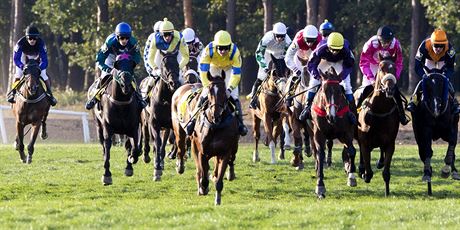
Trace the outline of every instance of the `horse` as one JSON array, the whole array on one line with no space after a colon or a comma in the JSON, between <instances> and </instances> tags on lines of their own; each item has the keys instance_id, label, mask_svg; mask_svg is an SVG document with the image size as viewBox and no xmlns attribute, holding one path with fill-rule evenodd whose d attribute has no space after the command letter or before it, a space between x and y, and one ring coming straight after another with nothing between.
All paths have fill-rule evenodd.
<instances>
[{"instance_id":1,"label":"horse","mask_svg":"<svg viewBox=\"0 0 460 230\"><path fill-rule=\"evenodd\" d=\"M32 163L32 156L34 152L34 145L36 141L40 127L42 128L41 133L41 139L47 139L48 135L46 131L46 122L48 114L50 108L50 104L45 93L45 84L40 78L41 70L40 70L38 61L34 59L30 59L25 66L23 73L24 75L20 83L22 84L19 89L17 95L16 103L12 104L12 108L16 121L16 136L15 147L18 151L22 162L28 164ZM30 124L31 125L32 131L29 143L27 147L28 153L26 157L24 151L24 127Z\"/></svg>"},{"instance_id":2,"label":"horse","mask_svg":"<svg viewBox=\"0 0 460 230\"><path fill-rule=\"evenodd\" d=\"M189 84L198 83L200 82L198 72L198 58L194 56L190 56L189 61L185 67L185 71L183 75L184 80L184 84Z\"/></svg>"},{"instance_id":3,"label":"horse","mask_svg":"<svg viewBox=\"0 0 460 230\"><path fill-rule=\"evenodd\" d=\"M263 121L264 128L266 135L266 142L270 148L271 156L271 163L276 164L275 147L276 140L282 132L282 119L286 116L283 100L283 93L286 82L287 68L283 59L277 59L271 54L272 61L268 64L270 70L267 77L261 85L260 88L260 93L258 99L258 105L257 109L251 109L253 124L253 136L255 140L255 148L253 152L253 161L255 162L260 161L258 147L260 136L260 122ZM279 157L280 159L284 159L284 138L280 137L281 147Z\"/></svg>"},{"instance_id":4,"label":"horse","mask_svg":"<svg viewBox=\"0 0 460 230\"><path fill-rule=\"evenodd\" d=\"M397 80L395 76L396 69L395 68L394 60L390 58L380 58L379 68L374 85L368 87L374 90L364 101L358 114L358 119L357 138L360 148L360 152L359 175L363 178L366 183L370 183L373 173L370 162L371 158L371 153L374 148L380 148L383 160L379 160L378 164L383 164L384 168L382 174L385 184L385 196L389 196L390 168L392 159L395 149L395 142L399 128L399 121L398 110L394 95L397 85ZM358 101L358 93L355 92L355 101Z\"/></svg>"},{"instance_id":5,"label":"horse","mask_svg":"<svg viewBox=\"0 0 460 230\"><path fill-rule=\"evenodd\" d=\"M165 149L172 125L171 116L171 107L172 95L181 84L179 80L179 65L177 61L177 54L167 54L163 56L160 67L161 71L160 79L153 88L151 95L156 95L149 98L149 105L144 109L147 115L148 113L147 123L149 127L149 132L152 136L154 141L154 148L156 155L154 165L154 180L157 181L161 180L164 162L165 153ZM144 141L144 145L148 147L149 143L148 140ZM161 130L164 130L163 135L161 135ZM147 139L148 134L143 137Z\"/></svg>"},{"instance_id":6,"label":"horse","mask_svg":"<svg viewBox=\"0 0 460 230\"><path fill-rule=\"evenodd\" d=\"M233 174L234 178L233 162L235 161L238 145L239 135L237 118L233 113L226 95L225 74L223 71L221 76L212 76L208 72L209 86L209 92L205 106L202 111L198 114L197 123L193 134L191 137L193 156L196 168L196 179L198 187L198 195L207 195L209 191L209 179L208 175L209 165L208 161L214 156L214 169L211 177L215 185L216 192L215 199L215 205L221 205L221 193L223 189L223 179L227 166L231 166L229 174ZM196 104L198 97L195 97L192 104ZM179 151L178 156L183 156L183 151ZM179 133L185 134L182 128ZM181 147L185 145L182 141Z\"/></svg>"},{"instance_id":7,"label":"horse","mask_svg":"<svg viewBox=\"0 0 460 230\"><path fill-rule=\"evenodd\" d=\"M105 171L102 177L102 181L103 185L110 185L113 183L110 168L110 151L112 144L112 138L114 134L124 134L129 138L125 144L125 148L127 152L127 165L125 169L125 175L129 177L134 174L132 164L136 164L140 153L139 125L140 121L140 114L142 109L139 103L138 99L135 95L135 80L133 71L136 64L129 53L125 52L117 56L111 78L107 84L104 94L101 95L100 103L93 109L95 116L99 141L103 148L104 164ZM96 81L89 91L97 83Z\"/></svg>"},{"instance_id":8,"label":"horse","mask_svg":"<svg viewBox=\"0 0 460 230\"><path fill-rule=\"evenodd\" d=\"M432 196L431 182L432 172L431 161L433 154L432 145L432 141L440 138L449 143L444 161L445 165L441 171L441 176L446 179L452 172L452 178L458 180L460 179L458 172L455 166L455 148L457 143L457 139L459 115L451 113L452 101L448 96L448 88L449 80L442 74L437 71L434 71L424 76L420 83L423 90L420 102L412 114L412 124L415 137L418 146L418 150L420 159L424 164L422 181L427 182L428 191L428 195Z\"/></svg>"},{"instance_id":9,"label":"horse","mask_svg":"<svg viewBox=\"0 0 460 230\"><path fill-rule=\"evenodd\" d=\"M354 173L356 169L354 162L356 151L353 145L354 130L354 126L347 117L347 114L350 110L349 105L345 97L343 87L339 84L341 80L333 67L331 67L324 73L320 71L322 80L322 84L317 93L313 101L312 108L312 125L313 137L316 149L314 152L316 161L315 165L317 180L315 192L320 200L325 198L326 190L324 183L324 178L323 169L325 154L325 145L327 139L339 139L344 145L343 155L344 169L348 176L347 185L353 187L357 186Z\"/></svg>"}]
</instances>

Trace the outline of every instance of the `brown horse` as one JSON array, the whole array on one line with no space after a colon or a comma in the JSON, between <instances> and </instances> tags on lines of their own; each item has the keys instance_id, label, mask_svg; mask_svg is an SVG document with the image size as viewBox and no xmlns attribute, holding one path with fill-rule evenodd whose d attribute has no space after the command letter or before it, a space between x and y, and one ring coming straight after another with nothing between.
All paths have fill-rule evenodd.
<instances>
[{"instance_id":1,"label":"brown horse","mask_svg":"<svg viewBox=\"0 0 460 230\"><path fill-rule=\"evenodd\" d=\"M233 162L234 162L238 148L239 135L237 118L233 113L226 95L225 75L223 71L221 76L211 76L208 72L209 86L209 92L204 106L202 112L198 112L197 124L195 127L194 133L191 137L193 157L196 165L196 179L198 187L198 195L206 195L209 190L209 177L208 175L210 158L214 157L214 170L212 174L212 179L215 183L216 192L215 201L216 206L221 204L221 193L223 189L223 179L227 166L230 165L230 176L234 178ZM178 153L178 160L183 158L185 142L184 141L184 126L175 126L175 133L180 135L176 136L177 146L181 149ZM187 91L187 88L193 86L185 86L177 93L179 94ZM197 96L190 105L196 104ZM177 105L172 110L177 112ZM177 119L174 124L179 123Z\"/></svg>"},{"instance_id":2,"label":"brown horse","mask_svg":"<svg viewBox=\"0 0 460 230\"><path fill-rule=\"evenodd\" d=\"M317 183L315 192L320 199L325 198L326 189L323 181L324 177L323 171L325 155L325 145L327 139L339 139L344 145L343 158L345 171L348 176L347 184L352 187L356 186L356 179L354 174L355 170L354 157L355 159L356 150L353 145L354 130L354 126L347 117L347 113L351 110L345 97L342 86L339 84L341 79L332 66L325 74L320 71L322 79L322 85L314 99L312 106L312 128L314 136L314 141L316 148L316 162L315 167L316 169Z\"/></svg>"},{"instance_id":3,"label":"brown horse","mask_svg":"<svg viewBox=\"0 0 460 230\"><path fill-rule=\"evenodd\" d=\"M399 118L397 105L393 96L397 86L395 74L395 65L393 60L389 59L382 59L379 64L379 68L375 82L373 86L373 91L362 104L361 109L358 115L358 121L357 138L360 148L360 156L359 173L366 183L370 182L373 176L373 172L371 166L371 153L374 148L380 148L382 157L385 159L380 161L384 166L382 174L385 184L385 196L389 195L390 170L391 162L395 149L395 140L398 133L399 125ZM355 94L355 97L359 95Z\"/></svg>"},{"instance_id":4,"label":"brown horse","mask_svg":"<svg viewBox=\"0 0 460 230\"><path fill-rule=\"evenodd\" d=\"M34 147L40 127L42 127L41 138L46 139L47 138L46 127L46 121L50 107L50 105L46 97L44 86L44 83L40 79L40 75L41 71L37 61L32 59L26 65L23 72L24 76L21 80L22 84L20 87L16 96L16 102L12 106L13 112L16 119L16 137L15 146L19 153L21 161L28 164L32 163L32 156L34 152ZM30 124L32 127L32 131L29 143L27 147L29 155L25 156L24 149L24 127Z\"/></svg>"},{"instance_id":5,"label":"brown horse","mask_svg":"<svg viewBox=\"0 0 460 230\"><path fill-rule=\"evenodd\" d=\"M271 156L271 163L276 164L275 147L276 140L282 131L282 120L286 115L283 101L283 93L286 82L286 78L287 68L283 60L274 58L272 54L272 60L269 65L270 70L268 75L260 87L260 93L258 97L258 105L257 109L251 109L253 121L253 136L255 140L255 148L253 154L253 162L260 161L258 148L258 144L260 139L260 124L263 120L264 129L266 134L266 142L270 148ZM284 160L284 139L280 137L281 147L279 158Z\"/></svg>"}]
</instances>

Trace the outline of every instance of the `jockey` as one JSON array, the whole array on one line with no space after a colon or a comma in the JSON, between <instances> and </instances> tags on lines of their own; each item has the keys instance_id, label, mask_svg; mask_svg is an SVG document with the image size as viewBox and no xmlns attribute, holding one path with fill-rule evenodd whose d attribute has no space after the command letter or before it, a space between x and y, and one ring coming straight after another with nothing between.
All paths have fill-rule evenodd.
<instances>
[{"instance_id":1,"label":"jockey","mask_svg":"<svg viewBox=\"0 0 460 230\"><path fill-rule=\"evenodd\" d=\"M137 40L131 35L132 31L130 25L125 22L120 22L116 27L115 32L108 36L98 52L96 57L96 61L99 68L102 71L99 79L98 90L112 75L113 65L117 56L118 55L125 52L129 52L132 56L133 61L137 64L141 61L141 57L139 49ZM98 93L92 98L86 102L85 108L88 110L92 109L97 102L99 102L102 91L98 91ZM141 95L136 90L135 94L137 97L142 108L146 107L146 102L143 100Z\"/></svg>"},{"instance_id":2,"label":"jockey","mask_svg":"<svg viewBox=\"0 0 460 230\"><path fill-rule=\"evenodd\" d=\"M330 34L330 33L334 32L334 27L332 23L330 23L326 18L323 23L320 25L319 30L322 37L321 44L325 43L327 42L327 38Z\"/></svg>"},{"instance_id":3,"label":"jockey","mask_svg":"<svg viewBox=\"0 0 460 230\"><path fill-rule=\"evenodd\" d=\"M440 70L445 77L448 79L454 74L455 52L452 45L448 40L446 33L441 29L435 29L430 38L425 39L420 45L417 51L415 59L415 71L420 78L423 78L425 74L424 68L428 68L430 70ZM420 82L418 84L412 96L407 108L407 111L414 112L418 101L418 96L421 92ZM449 81L449 92L453 100L453 105L452 112L456 114L460 113L460 107L455 97L455 90Z\"/></svg>"},{"instance_id":4,"label":"jockey","mask_svg":"<svg viewBox=\"0 0 460 230\"><path fill-rule=\"evenodd\" d=\"M352 51L346 46L344 46L344 38L340 33L334 32L330 34L326 44L319 46L313 53L308 64L308 70L310 74L309 89L307 99L307 104L298 118L303 121L309 116L314 97L321 82L321 77L319 71L320 68L325 73L330 67L334 67L342 78L341 84L345 90L345 95L350 105L353 104L353 97L350 79L350 74L352 71L354 64L354 57ZM352 112L348 112L347 115L352 123L356 124L356 118Z\"/></svg>"},{"instance_id":5,"label":"jockey","mask_svg":"<svg viewBox=\"0 0 460 230\"><path fill-rule=\"evenodd\" d=\"M25 36L19 39L15 46L13 57L14 63L16 65L16 69L14 82L11 91L7 95L7 101L11 103L15 103L15 97L16 91L19 86L20 79L23 75L23 69L28 59L36 59L38 58L40 62L39 67L42 70L40 75L46 85L46 94L51 105L54 106L57 104L57 101L52 94L50 80L46 73L46 69L48 65L47 52L46 46L43 40L39 36L40 34L37 28L33 26L27 26Z\"/></svg>"},{"instance_id":6,"label":"jockey","mask_svg":"<svg viewBox=\"0 0 460 230\"><path fill-rule=\"evenodd\" d=\"M241 136L245 136L248 131L243 122L241 104L239 100L238 84L239 84L241 76L241 65L242 63L239 49L237 47L231 40L231 36L227 31L221 30L215 34L213 41L208 44L205 48L200 61L200 76L203 86L203 90L192 114L196 114L201 108L207 98L207 87L209 84L207 77L208 70L212 76L220 75L222 71L225 71L226 76L231 76L225 78L227 89L227 98L235 105L239 124L239 132ZM186 128L186 133L190 136L193 132L196 121L196 117L192 117Z\"/></svg>"},{"instance_id":7,"label":"jockey","mask_svg":"<svg viewBox=\"0 0 460 230\"><path fill-rule=\"evenodd\" d=\"M368 97L368 92L372 89L379 67L379 56L396 56L395 65L396 72L395 75L396 79L399 80L403 65L403 60L402 49L398 40L394 36L394 34L391 28L387 26L383 26L378 29L377 34L373 36L364 44L360 59L359 66L363 75L362 85L358 90L360 94L357 104L358 108L367 95ZM409 122L404 113L404 108L398 87L396 87L394 97L396 100L398 107L400 123L405 126Z\"/></svg>"},{"instance_id":8,"label":"jockey","mask_svg":"<svg viewBox=\"0 0 460 230\"><path fill-rule=\"evenodd\" d=\"M182 32L184 39L184 40L187 45L189 52L190 57L195 57L197 61L199 64L200 60L201 53L204 47L202 43L198 37L196 35L194 30L190 28L185 28ZM184 75L185 75L190 72L198 78L198 74L195 69L194 71L193 69L189 69Z\"/></svg>"},{"instance_id":9,"label":"jockey","mask_svg":"<svg viewBox=\"0 0 460 230\"><path fill-rule=\"evenodd\" d=\"M278 59L284 58L286 51L291 43L290 37L286 34L287 30L286 26L283 23L279 22L273 25L273 29L265 34L259 43L257 49L255 53L256 60L259 66L257 78L253 85L251 93L252 97L249 106L250 108L255 109L257 106L257 91L262 82L266 79L268 71L268 64L271 60L271 55Z\"/></svg>"},{"instance_id":10,"label":"jockey","mask_svg":"<svg viewBox=\"0 0 460 230\"><path fill-rule=\"evenodd\" d=\"M144 66L149 76L154 76L152 77L158 78L158 76L154 75L152 67L149 65L148 60L148 56L151 43L155 36L155 34L159 32L160 26L162 22L163 21L158 21L154 24L153 29L153 33L150 34L146 42L144 50L144 54L143 58L144 62Z\"/></svg>"},{"instance_id":11,"label":"jockey","mask_svg":"<svg viewBox=\"0 0 460 230\"><path fill-rule=\"evenodd\" d=\"M180 59L179 68L182 69L189 61L189 51L185 42L180 32L174 29L174 25L165 17L160 26L160 31L155 33L155 37L151 40L151 45L148 52L148 63L152 68L152 73L157 76L160 76L161 72L159 68L160 64L161 64L162 56L167 55L175 55L179 54L177 59ZM182 77L180 76L181 83L183 83ZM156 55L158 50L160 55Z\"/></svg>"},{"instance_id":12,"label":"jockey","mask_svg":"<svg viewBox=\"0 0 460 230\"><path fill-rule=\"evenodd\" d=\"M293 41L290 45L288 49L285 57L285 61L287 66L293 73L292 79L287 87L288 91L286 98L289 98L291 91L291 87L297 85L299 81L301 76L305 76L307 64L313 52L319 45L321 38L316 27L312 25L307 25L305 28L297 33ZM287 99L285 104L289 107L292 103L292 99Z\"/></svg>"}]
</instances>

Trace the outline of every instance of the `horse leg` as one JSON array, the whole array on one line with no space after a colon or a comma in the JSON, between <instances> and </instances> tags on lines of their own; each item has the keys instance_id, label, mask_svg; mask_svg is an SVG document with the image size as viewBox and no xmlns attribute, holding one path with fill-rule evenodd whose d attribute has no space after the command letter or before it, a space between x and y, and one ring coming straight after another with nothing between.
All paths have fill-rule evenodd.
<instances>
[{"instance_id":1,"label":"horse leg","mask_svg":"<svg viewBox=\"0 0 460 230\"><path fill-rule=\"evenodd\" d=\"M441 170L441 177L444 178L448 178L453 170L451 169L453 168L452 165L454 165L455 153L456 139L455 142L451 141L449 141L448 146L446 153L446 155L444 159L445 165ZM457 172L457 176L454 176L454 174L452 174L453 180L454 178L454 177L458 177L458 173Z\"/></svg>"},{"instance_id":2,"label":"horse leg","mask_svg":"<svg viewBox=\"0 0 460 230\"><path fill-rule=\"evenodd\" d=\"M104 131L103 147L104 151L104 166L105 170L102 180L103 185L111 185L112 183L112 175L110 171L110 150L112 145L112 141L113 133L105 130Z\"/></svg>"},{"instance_id":3,"label":"horse leg","mask_svg":"<svg viewBox=\"0 0 460 230\"><path fill-rule=\"evenodd\" d=\"M275 150L276 145L274 141L273 134L272 136L273 126L272 117L268 116L268 114L264 114L264 120L263 118L265 132L267 136L267 142L269 145L269 147L271 155L271 164L275 164L276 163Z\"/></svg>"},{"instance_id":4,"label":"horse leg","mask_svg":"<svg viewBox=\"0 0 460 230\"><path fill-rule=\"evenodd\" d=\"M207 195L209 191L209 174L208 176L209 170L209 159L202 153L199 154L199 155L201 166L202 171L200 176L201 178L199 182L200 186L199 187L199 195Z\"/></svg>"},{"instance_id":5,"label":"horse leg","mask_svg":"<svg viewBox=\"0 0 460 230\"><path fill-rule=\"evenodd\" d=\"M324 179L324 175L323 171L325 154L324 143L319 143L317 144L318 148L317 151L318 155L315 162L316 162L315 168L316 170L317 182L315 192L319 200L325 198L326 188L325 189Z\"/></svg>"},{"instance_id":6,"label":"horse leg","mask_svg":"<svg viewBox=\"0 0 460 230\"><path fill-rule=\"evenodd\" d=\"M48 138L47 130L47 126L46 122L47 120L48 112L46 112L43 117L42 122L41 135L41 139L44 140Z\"/></svg>"},{"instance_id":7,"label":"horse leg","mask_svg":"<svg viewBox=\"0 0 460 230\"><path fill-rule=\"evenodd\" d=\"M160 126L159 128L158 125L152 125L150 130L153 135L153 137L155 145L154 150L155 148L156 157L155 155L154 170L154 181L159 181L161 180L162 172L163 169L161 165L162 165L161 148L162 142L160 130Z\"/></svg>"},{"instance_id":8,"label":"horse leg","mask_svg":"<svg viewBox=\"0 0 460 230\"><path fill-rule=\"evenodd\" d=\"M255 142L255 148L253 152L253 162L258 162L260 161L258 149L258 146L260 138L260 122L261 120L253 113L253 135Z\"/></svg>"},{"instance_id":9,"label":"horse leg","mask_svg":"<svg viewBox=\"0 0 460 230\"><path fill-rule=\"evenodd\" d=\"M164 169L164 161L166 154L166 145L168 144L168 140L170 136L170 131L172 130L168 128L163 131L163 132L161 148L161 158L162 162L161 163L162 169ZM175 159L175 154L176 156L173 143L173 149L174 157Z\"/></svg>"},{"instance_id":10,"label":"horse leg","mask_svg":"<svg viewBox=\"0 0 460 230\"><path fill-rule=\"evenodd\" d=\"M126 165L127 163L125 170L125 176L131 177L134 174L132 165L134 161L132 156L133 154L133 149L135 144L133 140L133 138L129 138L126 142L125 144L125 148L127 153Z\"/></svg>"},{"instance_id":11,"label":"horse leg","mask_svg":"<svg viewBox=\"0 0 460 230\"><path fill-rule=\"evenodd\" d=\"M311 148L312 150L311 145L310 136L307 130L304 129L303 135L304 137L304 152L305 156L310 157L311 157L312 153Z\"/></svg>"},{"instance_id":12,"label":"horse leg","mask_svg":"<svg viewBox=\"0 0 460 230\"><path fill-rule=\"evenodd\" d=\"M30 141L27 148L28 150L28 155L26 161L27 164L31 164L32 162L32 156L34 152L34 145L38 136L39 130L40 130L41 122L37 124L32 124L32 132L30 137Z\"/></svg>"},{"instance_id":13,"label":"horse leg","mask_svg":"<svg viewBox=\"0 0 460 230\"><path fill-rule=\"evenodd\" d=\"M280 137L280 152L278 156L279 161L280 160L284 160L285 158L285 154L284 156L285 151L284 147L285 143L285 137L282 135L289 135L289 133L284 134L283 129L283 124L281 119L279 119L276 123L273 130L273 134L272 134L275 140L279 137Z\"/></svg>"},{"instance_id":14,"label":"horse leg","mask_svg":"<svg viewBox=\"0 0 460 230\"><path fill-rule=\"evenodd\" d=\"M385 197L389 196L390 191L390 187L389 187L391 175L390 169L393 153L394 155L395 148L394 144L392 144L386 148L385 151L385 155L384 168L382 174L385 184Z\"/></svg>"},{"instance_id":15,"label":"horse leg","mask_svg":"<svg viewBox=\"0 0 460 230\"><path fill-rule=\"evenodd\" d=\"M176 159L177 151L177 146L175 144L175 135L174 137L173 133L169 132L170 133L169 137L167 137L169 142L172 144L172 147L169 153L168 154L168 158L171 159ZM165 143L166 145L166 142Z\"/></svg>"},{"instance_id":16,"label":"horse leg","mask_svg":"<svg viewBox=\"0 0 460 230\"><path fill-rule=\"evenodd\" d=\"M372 150L366 145L365 144L361 144L360 147L360 160L364 161L361 163L363 164L362 166L360 161L360 167L359 172L362 177L366 183L370 183L372 178L373 178L373 173L370 162L371 160L371 152ZM363 167L363 174L361 174L361 167Z\"/></svg>"},{"instance_id":17,"label":"horse leg","mask_svg":"<svg viewBox=\"0 0 460 230\"><path fill-rule=\"evenodd\" d=\"M173 129L176 136L175 141L175 145L177 149L176 171L179 174L183 174L185 170L185 167L184 156L186 153L186 148L187 148L186 144L186 140L187 138L185 133L179 125Z\"/></svg>"},{"instance_id":18,"label":"horse leg","mask_svg":"<svg viewBox=\"0 0 460 230\"><path fill-rule=\"evenodd\" d=\"M217 179L215 183L216 192L215 199L215 205L220 205L221 203L221 193L223 189L224 185L223 183L223 179L227 166L229 159L228 159L230 154L231 156L230 150L228 153L223 155L224 156L216 156L216 158L214 168L217 169Z\"/></svg>"},{"instance_id":19,"label":"horse leg","mask_svg":"<svg viewBox=\"0 0 460 230\"><path fill-rule=\"evenodd\" d=\"M229 172L228 170L227 176L227 180L231 181L235 179L236 177L234 170L234 163L236 158L236 154L237 150L232 152L230 153L232 153L228 162Z\"/></svg>"},{"instance_id":20,"label":"horse leg","mask_svg":"<svg viewBox=\"0 0 460 230\"><path fill-rule=\"evenodd\" d=\"M284 145L282 146L284 149L285 150L291 150L291 144L290 129L289 124L287 120L288 119L283 119L282 125L283 127L283 132L284 136L283 141L284 139Z\"/></svg>"},{"instance_id":21,"label":"horse leg","mask_svg":"<svg viewBox=\"0 0 460 230\"><path fill-rule=\"evenodd\" d=\"M378 169L382 169L384 166L384 162L385 158L384 155L384 151L381 147L380 150L380 157L377 161L376 164L376 168Z\"/></svg>"},{"instance_id":22,"label":"horse leg","mask_svg":"<svg viewBox=\"0 0 460 230\"><path fill-rule=\"evenodd\" d=\"M351 138L346 142L346 147L348 160L345 165L346 165L346 167L348 175L347 185L351 187L355 187L357 186L357 182L354 173L356 171L355 162L356 149L354 147L352 143L352 138Z\"/></svg>"},{"instance_id":23,"label":"horse leg","mask_svg":"<svg viewBox=\"0 0 460 230\"><path fill-rule=\"evenodd\" d=\"M327 139L326 142L328 154L327 155L326 163L327 167L331 167L332 163L332 156L333 140L331 139Z\"/></svg>"},{"instance_id":24,"label":"horse leg","mask_svg":"<svg viewBox=\"0 0 460 230\"><path fill-rule=\"evenodd\" d=\"M151 159L149 155L150 149L150 138L151 136L149 130L149 126L147 123L147 121L145 121L143 125L142 123L142 135L141 139L143 139L143 161L146 163L150 163L151 161Z\"/></svg>"},{"instance_id":25,"label":"horse leg","mask_svg":"<svg viewBox=\"0 0 460 230\"><path fill-rule=\"evenodd\" d=\"M203 195L200 193L201 189L201 180L203 173L203 168L202 168L200 152L199 153L195 142L196 141L191 141L191 146L192 154L196 168L196 172L195 176L197 184L197 194L199 195Z\"/></svg>"},{"instance_id":26,"label":"horse leg","mask_svg":"<svg viewBox=\"0 0 460 230\"><path fill-rule=\"evenodd\" d=\"M292 130L295 148L294 146L293 157L290 162L293 167L296 167L297 171L303 169L302 154L302 138L301 134L300 125L294 117L295 116L291 115L290 119L292 126Z\"/></svg>"},{"instance_id":27,"label":"horse leg","mask_svg":"<svg viewBox=\"0 0 460 230\"><path fill-rule=\"evenodd\" d=\"M16 137L16 149L18 150L20 157L21 161L24 163L26 163L26 157L24 151L24 141L23 143L24 135L24 125L20 124L22 123L17 122L16 125L17 134Z\"/></svg>"}]
</instances>

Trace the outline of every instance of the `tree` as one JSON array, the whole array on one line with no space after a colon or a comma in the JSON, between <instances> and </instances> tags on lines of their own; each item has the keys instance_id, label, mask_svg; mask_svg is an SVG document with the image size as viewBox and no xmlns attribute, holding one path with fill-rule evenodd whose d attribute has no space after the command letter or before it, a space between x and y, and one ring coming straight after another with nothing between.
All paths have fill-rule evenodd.
<instances>
[{"instance_id":1,"label":"tree","mask_svg":"<svg viewBox=\"0 0 460 230\"><path fill-rule=\"evenodd\" d=\"M193 23L192 6L192 0L183 0L183 4L184 18L184 26L188 28L193 28Z\"/></svg>"},{"instance_id":2,"label":"tree","mask_svg":"<svg viewBox=\"0 0 460 230\"><path fill-rule=\"evenodd\" d=\"M9 36L0 36L0 52L5 55L0 56L0 82L1 86L0 91L2 94L7 91L9 80L9 68L10 56L10 51L9 40ZM0 31L10 31L10 16L12 11L11 8L11 1L0 1Z\"/></svg>"},{"instance_id":3,"label":"tree","mask_svg":"<svg viewBox=\"0 0 460 230\"><path fill-rule=\"evenodd\" d=\"M422 21L425 20L423 13L423 8L419 0L411 0L412 6L411 29L411 37L409 61L409 91L412 92L415 88L418 82L419 78L415 72L415 61L414 63L416 53L419 45L424 37L423 36L425 31L422 27Z\"/></svg>"},{"instance_id":4,"label":"tree","mask_svg":"<svg viewBox=\"0 0 460 230\"><path fill-rule=\"evenodd\" d=\"M19 38L20 38L23 26L23 4L23 0L14 0L10 3L12 4L11 27L10 32L11 30L10 39L10 47L14 47ZM15 70L15 66L13 60L12 55L10 55L10 59L9 72L10 78L8 86L8 88L10 87L12 83ZM13 48L9 49L13 51Z\"/></svg>"},{"instance_id":5,"label":"tree","mask_svg":"<svg viewBox=\"0 0 460 230\"><path fill-rule=\"evenodd\" d=\"M318 0L306 0L307 12L307 19L306 24L309 25L313 25L317 26L318 18Z\"/></svg>"},{"instance_id":6,"label":"tree","mask_svg":"<svg viewBox=\"0 0 460 230\"><path fill-rule=\"evenodd\" d=\"M226 26L226 30L230 33L232 37L235 37L236 23L235 18L236 4L236 0L228 0L227 5L227 13Z\"/></svg>"},{"instance_id":7,"label":"tree","mask_svg":"<svg viewBox=\"0 0 460 230\"><path fill-rule=\"evenodd\" d=\"M268 31L272 30L273 22L273 9L272 0L263 0L264 16L264 33L268 32Z\"/></svg>"}]
</instances>

